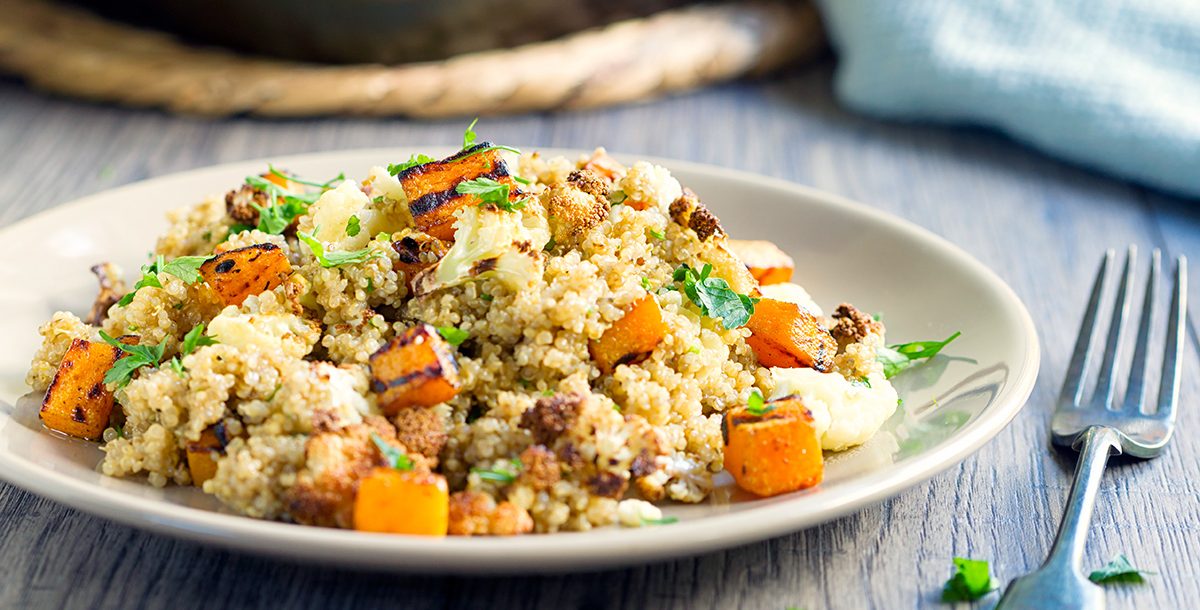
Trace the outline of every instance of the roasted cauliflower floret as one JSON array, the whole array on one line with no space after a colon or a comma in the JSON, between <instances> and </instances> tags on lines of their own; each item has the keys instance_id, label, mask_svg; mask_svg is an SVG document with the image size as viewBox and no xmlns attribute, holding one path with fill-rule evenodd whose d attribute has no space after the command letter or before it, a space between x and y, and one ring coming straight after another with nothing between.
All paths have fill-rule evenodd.
<instances>
[{"instance_id":1,"label":"roasted cauliflower floret","mask_svg":"<svg viewBox=\"0 0 1200 610\"><path fill-rule=\"evenodd\" d=\"M533 530L533 520L526 510L506 501L498 503L489 495L481 492L463 491L451 495L450 499L448 532L452 535L514 535L528 533Z\"/></svg>"},{"instance_id":2,"label":"roasted cauliflower floret","mask_svg":"<svg viewBox=\"0 0 1200 610\"><path fill-rule=\"evenodd\" d=\"M454 244L436 265L420 273L414 282L415 295L419 295L484 277L495 277L513 290L525 288L541 277L543 270L543 248L550 238L543 219L539 215L497 209L493 206L472 206L461 207L456 213Z\"/></svg>"},{"instance_id":3,"label":"roasted cauliflower floret","mask_svg":"<svg viewBox=\"0 0 1200 610\"><path fill-rule=\"evenodd\" d=\"M561 245L575 245L593 228L602 222L608 215L610 206L607 200L607 187L603 178L589 170L577 170L569 175L566 182L551 185L540 196L541 202L546 211L551 234L555 243Z\"/></svg>"}]
</instances>

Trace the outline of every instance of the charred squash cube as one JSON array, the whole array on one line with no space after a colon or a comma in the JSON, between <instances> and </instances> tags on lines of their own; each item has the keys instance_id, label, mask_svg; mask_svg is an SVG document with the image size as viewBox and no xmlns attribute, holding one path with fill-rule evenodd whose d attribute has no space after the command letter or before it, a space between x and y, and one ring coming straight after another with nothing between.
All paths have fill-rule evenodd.
<instances>
[{"instance_id":1,"label":"charred squash cube","mask_svg":"<svg viewBox=\"0 0 1200 610\"><path fill-rule=\"evenodd\" d=\"M203 483L216 475L217 467L217 461L224 453L229 441L224 423L219 423L205 429L197 441L188 442L186 448L186 458L193 485L200 488Z\"/></svg>"},{"instance_id":2,"label":"charred squash cube","mask_svg":"<svg viewBox=\"0 0 1200 610\"><path fill-rule=\"evenodd\" d=\"M728 240L728 248L739 257L756 280L763 286L787 282L791 280L794 269L794 262L792 258L772 242L764 240Z\"/></svg>"},{"instance_id":3,"label":"charred squash cube","mask_svg":"<svg viewBox=\"0 0 1200 610\"><path fill-rule=\"evenodd\" d=\"M611 374L620 364L634 364L647 359L665 336L667 327L662 318L661 310L653 295L647 294L627 308L625 316L613 323L598 340L594 340L589 343L589 351L592 359L604 374Z\"/></svg>"},{"instance_id":4,"label":"charred squash cube","mask_svg":"<svg viewBox=\"0 0 1200 610\"><path fill-rule=\"evenodd\" d=\"M427 324L420 324L409 329L395 338L370 357L372 388L379 396L379 403L384 413L390 416L407 407L427 407L442 403L456 396L460 385L457 365L447 342L440 336L435 328Z\"/></svg>"},{"instance_id":5,"label":"charred squash cube","mask_svg":"<svg viewBox=\"0 0 1200 610\"><path fill-rule=\"evenodd\" d=\"M226 305L240 305L249 296L272 290L285 282L292 273L291 265L283 251L276 245L269 243L263 243L220 253L200 266L199 271L205 282L209 284Z\"/></svg>"},{"instance_id":6,"label":"charred squash cube","mask_svg":"<svg viewBox=\"0 0 1200 610\"><path fill-rule=\"evenodd\" d=\"M100 438L109 421L114 404L114 396L105 386L103 379L119 357L117 349L105 343L74 339L61 362L40 408L40 416L44 424L49 428L77 438L96 440Z\"/></svg>"},{"instance_id":7,"label":"charred squash cube","mask_svg":"<svg viewBox=\"0 0 1200 610\"><path fill-rule=\"evenodd\" d=\"M464 181L485 177L509 186L509 200L515 202L524 197L510 173L498 150L490 143L484 142L468 148L453 156L446 159L415 166L401 172L397 176L406 193L416 229L440 239L453 242L454 236L454 212L464 206L478 205L482 202L477 196L457 193L457 186Z\"/></svg>"},{"instance_id":8,"label":"charred squash cube","mask_svg":"<svg viewBox=\"0 0 1200 610\"><path fill-rule=\"evenodd\" d=\"M821 372L829 370L837 351L837 343L833 337L810 312L793 303L764 298L755 305L754 312L747 324L752 334L746 341L754 352L760 366L791 368L809 367Z\"/></svg>"},{"instance_id":9,"label":"charred squash cube","mask_svg":"<svg viewBox=\"0 0 1200 610\"><path fill-rule=\"evenodd\" d=\"M724 465L739 487L760 496L771 496L807 488L817 484L823 479L823 456L811 412L795 397L788 396L765 404L761 410L753 412L745 406L733 409L725 415Z\"/></svg>"}]
</instances>

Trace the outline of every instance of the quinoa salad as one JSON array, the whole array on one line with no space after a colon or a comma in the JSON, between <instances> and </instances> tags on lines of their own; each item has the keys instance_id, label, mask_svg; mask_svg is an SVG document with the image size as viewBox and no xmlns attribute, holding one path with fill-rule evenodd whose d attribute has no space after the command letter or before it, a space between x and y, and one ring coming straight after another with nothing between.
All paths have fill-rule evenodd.
<instances>
[{"instance_id":1,"label":"quinoa salad","mask_svg":"<svg viewBox=\"0 0 1200 610\"><path fill-rule=\"evenodd\" d=\"M793 279L793 260L771 242L733 239L699 197L662 167L644 161L625 166L601 149L577 159L552 158L480 141L469 127L460 152L440 161L421 154L366 169L356 178L299 176L271 165L226 193L168 213L169 226L141 271L125 274L111 262L95 265L100 291L86 315L58 311L40 330L42 345L33 358L26 383L45 395L39 415L49 430L101 443L104 475L142 479L152 486L194 486L240 515L300 524L414 535L507 535L668 524L661 505L704 502L723 470L750 495L771 496L819 485L825 455L867 442L901 403L888 378L954 339L886 346L883 322L847 303L823 311Z\"/></svg>"}]
</instances>

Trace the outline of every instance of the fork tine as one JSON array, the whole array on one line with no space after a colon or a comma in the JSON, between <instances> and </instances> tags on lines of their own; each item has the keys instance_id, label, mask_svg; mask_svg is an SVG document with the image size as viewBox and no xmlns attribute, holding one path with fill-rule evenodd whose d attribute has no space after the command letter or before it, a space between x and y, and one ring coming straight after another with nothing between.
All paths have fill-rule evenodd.
<instances>
[{"instance_id":1,"label":"fork tine","mask_svg":"<svg viewBox=\"0 0 1200 610\"><path fill-rule=\"evenodd\" d=\"M1093 401L1098 404L1102 401L1105 408L1112 409L1116 374L1119 366L1119 358L1129 306L1127 297L1133 274L1133 263L1136 256L1136 247L1131 245L1128 250L1124 265L1123 276L1115 299L1112 318L1108 331L1107 341L1099 372L1096 393Z\"/></svg>"},{"instance_id":2,"label":"fork tine","mask_svg":"<svg viewBox=\"0 0 1200 610\"><path fill-rule=\"evenodd\" d=\"M1099 306L1106 282L1108 269L1115 255L1114 250L1108 249L1105 254L1094 281L1087 308L1083 317L1069 366L1066 373L1059 401L1060 406L1071 405L1077 407L1080 403L1088 366L1090 362Z\"/></svg>"},{"instance_id":3,"label":"fork tine","mask_svg":"<svg viewBox=\"0 0 1200 610\"><path fill-rule=\"evenodd\" d=\"M1175 278L1163 362L1163 371L1159 394L1157 416L1170 421L1174 420L1175 407L1179 391L1179 374L1182 364L1182 340L1186 329L1187 287L1187 258L1181 255L1177 260Z\"/></svg>"},{"instance_id":4,"label":"fork tine","mask_svg":"<svg viewBox=\"0 0 1200 610\"><path fill-rule=\"evenodd\" d=\"M1161 251L1157 248L1152 251L1150 272L1146 284L1145 293L1130 374L1125 396L1124 409L1137 410L1146 413L1145 388L1145 379L1148 365L1147 356L1157 292L1157 286L1161 265Z\"/></svg>"}]
</instances>

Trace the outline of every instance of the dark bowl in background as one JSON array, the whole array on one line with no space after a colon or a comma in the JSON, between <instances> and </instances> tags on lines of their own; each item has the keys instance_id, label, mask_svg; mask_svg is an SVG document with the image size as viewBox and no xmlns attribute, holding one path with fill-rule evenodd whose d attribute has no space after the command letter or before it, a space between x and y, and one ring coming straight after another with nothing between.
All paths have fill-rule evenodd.
<instances>
[{"instance_id":1,"label":"dark bowl in background","mask_svg":"<svg viewBox=\"0 0 1200 610\"><path fill-rule=\"evenodd\" d=\"M457 54L506 47L555 38L570 33L691 3L687 0L355 0L329 1L271 0L71 0L76 4L110 18L166 31L194 43L218 45L245 52L293 60L333 63L379 62L389 64L443 59Z\"/></svg>"}]
</instances>

